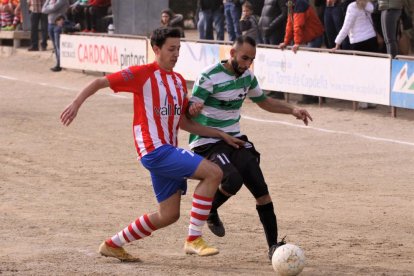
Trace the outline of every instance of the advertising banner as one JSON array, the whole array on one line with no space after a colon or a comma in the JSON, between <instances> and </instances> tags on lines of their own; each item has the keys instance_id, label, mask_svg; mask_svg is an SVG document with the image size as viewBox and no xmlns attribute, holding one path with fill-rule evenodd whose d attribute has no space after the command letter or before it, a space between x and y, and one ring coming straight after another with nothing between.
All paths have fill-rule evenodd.
<instances>
[{"instance_id":1,"label":"advertising banner","mask_svg":"<svg viewBox=\"0 0 414 276\"><path fill-rule=\"evenodd\" d=\"M258 48L254 65L254 71L257 78L262 89L335 98L353 101L357 101L388 105L390 102L390 91L389 87L391 64L390 59L386 58L336 54L332 53L303 51L299 51L295 54L290 50L285 50Z\"/></svg>"},{"instance_id":2,"label":"advertising banner","mask_svg":"<svg viewBox=\"0 0 414 276\"><path fill-rule=\"evenodd\" d=\"M147 64L147 43L145 38L141 39L136 37L132 38L124 38L104 36L67 35L61 34L60 43L61 66L65 68L85 70L110 73L119 71L133 65Z\"/></svg>"},{"instance_id":3,"label":"advertising banner","mask_svg":"<svg viewBox=\"0 0 414 276\"><path fill-rule=\"evenodd\" d=\"M391 83L391 106L406 108L414 109L414 61L396 60L392 60Z\"/></svg>"},{"instance_id":4,"label":"advertising banner","mask_svg":"<svg viewBox=\"0 0 414 276\"><path fill-rule=\"evenodd\" d=\"M229 58L231 46L229 45L225 45L202 43L191 42L181 41L180 55L177 63L174 70L182 75L186 80L195 81L199 75L205 68L218 62L223 59Z\"/></svg>"}]
</instances>

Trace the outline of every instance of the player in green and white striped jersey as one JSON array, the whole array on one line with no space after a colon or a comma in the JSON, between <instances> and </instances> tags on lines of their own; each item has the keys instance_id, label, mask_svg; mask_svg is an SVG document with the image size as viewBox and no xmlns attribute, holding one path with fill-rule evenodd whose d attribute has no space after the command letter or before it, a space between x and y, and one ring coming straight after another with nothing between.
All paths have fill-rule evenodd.
<instances>
[{"instance_id":1,"label":"player in green and white striped jersey","mask_svg":"<svg viewBox=\"0 0 414 276\"><path fill-rule=\"evenodd\" d=\"M246 141L245 146L238 149L230 147L220 139L190 135L190 148L199 154L211 160L221 167L224 173L223 180L216 193L207 223L211 231L218 236L225 236L225 229L218 215L217 209L232 196L236 194L244 183L256 200L256 208L263 225L269 249L268 255L270 259L277 247L285 241L277 242L277 223L272 201L259 164L259 154L247 137L240 132L240 111L243 103L247 96L261 108L272 113L290 114L301 120L307 125L312 118L306 110L298 108L287 103L266 97L261 89L253 73L249 69L255 57L256 52L255 41L247 36L240 36L235 42L230 52L231 59L223 61L207 68L196 81L190 101L189 114L196 121L203 125L219 129L229 134Z\"/></svg>"}]
</instances>

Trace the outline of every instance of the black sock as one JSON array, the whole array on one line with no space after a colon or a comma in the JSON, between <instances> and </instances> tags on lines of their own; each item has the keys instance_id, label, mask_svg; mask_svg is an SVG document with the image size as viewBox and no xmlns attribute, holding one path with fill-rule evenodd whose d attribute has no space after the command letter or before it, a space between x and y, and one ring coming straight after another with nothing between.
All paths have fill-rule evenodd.
<instances>
[{"instance_id":1,"label":"black sock","mask_svg":"<svg viewBox=\"0 0 414 276\"><path fill-rule=\"evenodd\" d=\"M227 201L230 197L224 194L219 190L221 189L217 189L217 190L212 203L212 207L210 211L210 213L217 213L217 209Z\"/></svg>"},{"instance_id":2,"label":"black sock","mask_svg":"<svg viewBox=\"0 0 414 276\"><path fill-rule=\"evenodd\" d=\"M273 204L271 201L270 203L263 205L256 205L256 208L259 215L260 220L263 226L265 232L266 238L269 248L277 243L277 239L278 233L276 216L274 210Z\"/></svg>"}]
</instances>

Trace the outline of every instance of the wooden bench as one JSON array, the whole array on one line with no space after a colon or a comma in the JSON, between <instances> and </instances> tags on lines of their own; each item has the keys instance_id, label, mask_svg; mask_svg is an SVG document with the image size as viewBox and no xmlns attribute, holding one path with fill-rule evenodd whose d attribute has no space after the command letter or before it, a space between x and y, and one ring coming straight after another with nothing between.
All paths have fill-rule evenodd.
<instances>
[{"instance_id":1,"label":"wooden bench","mask_svg":"<svg viewBox=\"0 0 414 276\"><path fill-rule=\"evenodd\" d=\"M7 40L13 40L13 48L17 48L20 47L21 43L21 40L30 40L30 36L31 36L29 31L0 31L0 41Z\"/></svg>"}]
</instances>

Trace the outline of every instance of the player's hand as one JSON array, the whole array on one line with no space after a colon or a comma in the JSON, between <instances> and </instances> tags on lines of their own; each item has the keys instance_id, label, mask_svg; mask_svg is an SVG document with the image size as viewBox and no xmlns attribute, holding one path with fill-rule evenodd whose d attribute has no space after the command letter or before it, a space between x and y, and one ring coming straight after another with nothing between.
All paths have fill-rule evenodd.
<instances>
[{"instance_id":1,"label":"player's hand","mask_svg":"<svg viewBox=\"0 0 414 276\"><path fill-rule=\"evenodd\" d=\"M299 49L299 44L295 44L294 46L293 44L292 51L296 54Z\"/></svg>"},{"instance_id":2,"label":"player's hand","mask_svg":"<svg viewBox=\"0 0 414 276\"><path fill-rule=\"evenodd\" d=\"M245 144L245 141L241 140L237 138L227 134L223 132L221 135L221 138L228 144L234 147L235 148L239 148Z\"/></svg>"},{"instance_id":3,"label":"player's hand","mask_svg":"<svg viewBox=\"0 0 414 276\"><path fill-rule=\"evenodd\" d=\"M60 118L63 125L68 126L69 126L76 116L79 109L79 105L75 102L73 102L65 108L65 110L61 113Z\"/></svg>"},{"instance_id":4,"label":"player's hand","mask_svg":"<svg viewBox=\"0 0 414 276\"><path fill-rule=\"evenodd\" d=\"M302 120L306 126L307 124L308 126L308 118L311 121L313 121L312 117L310 115L307 111L307 110L299 108L294 108L292 112L292 113L298 120Z\"/></svg>"},{"instance_id":5,"label":"player's hand","mask_svg":"<svg viewBox=\"0 0 414 276\"><path fill-rule=\"evenodd\" d=\"M190 104L190 105L188 109L188 112L191 117L196 117L200 114L202 109L203 109L204 105L203 103L194 103Z\"/></svg>"},{"instance_id":6,"label":"player's hand","mask_svg":"<svg viewBox=\"0 0 414 276\"><path fill-rule=\"evenodd\" d=\"M280 49L283 50L286 48L286 44L284 43L280 43L279 46Z\"/></svg>"}]
</instances>

